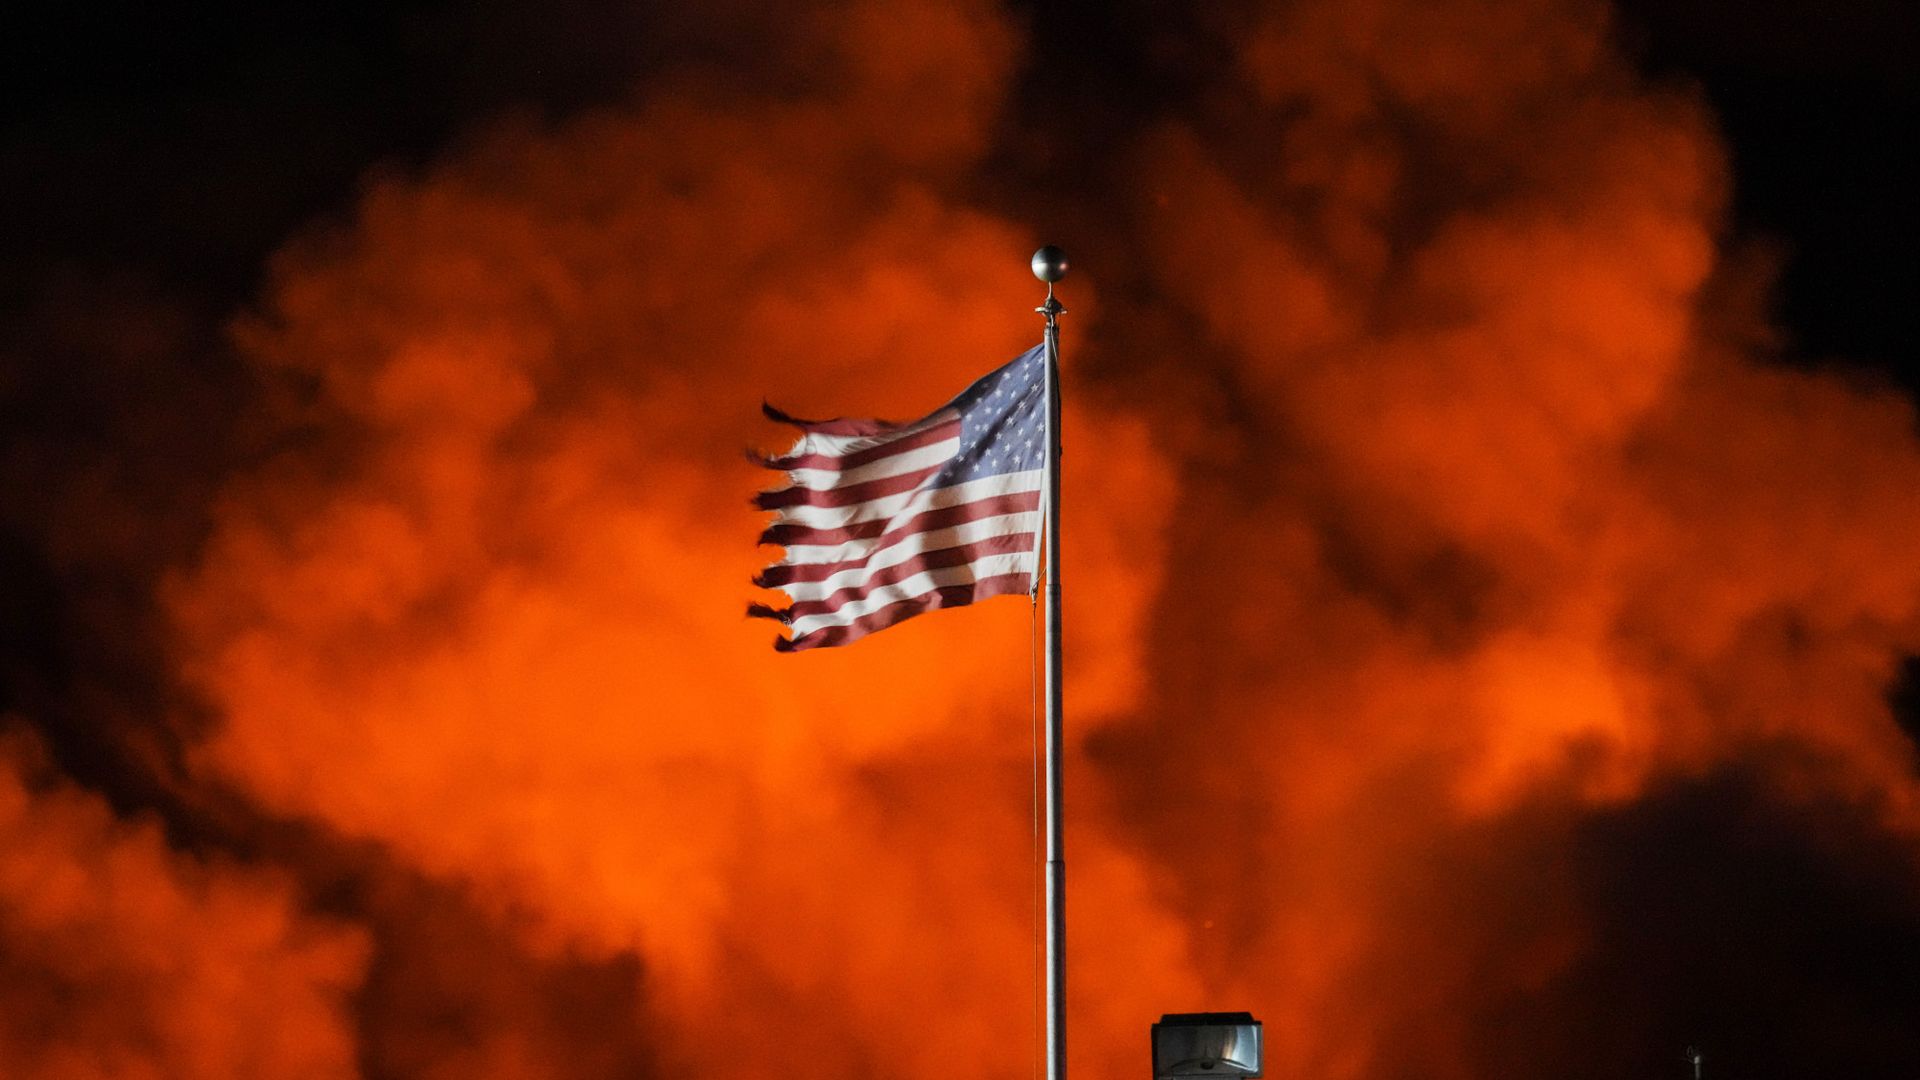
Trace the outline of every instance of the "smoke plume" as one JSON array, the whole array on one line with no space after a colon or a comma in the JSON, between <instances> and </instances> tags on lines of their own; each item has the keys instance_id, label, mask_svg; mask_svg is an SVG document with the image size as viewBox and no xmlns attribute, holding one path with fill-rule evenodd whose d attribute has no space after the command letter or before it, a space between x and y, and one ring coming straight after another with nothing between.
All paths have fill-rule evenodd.
<instances>
[{"instance_id":1,"label":"smoke plume","mask_svg":"<svg viewBox=\"0 0 1920 1080\"><path fill-rule=\"evenodd\" d=\"M353 1075L356 1040L346 1017L348 997L360 984L367 954L364 938L345 926L303 914L282 876L173 853L154 822L118 822L102 802L53 776L38 744L11 726L0 738L0 954L0 1058L9 1076L53 1080L118 1077L321 1078Z\"/></svg>"}]
</instances>

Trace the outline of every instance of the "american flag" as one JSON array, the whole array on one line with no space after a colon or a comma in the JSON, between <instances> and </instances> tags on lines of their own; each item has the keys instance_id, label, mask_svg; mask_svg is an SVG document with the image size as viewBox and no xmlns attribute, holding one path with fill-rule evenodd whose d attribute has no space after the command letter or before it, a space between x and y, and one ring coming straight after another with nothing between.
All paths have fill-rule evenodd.
<instances>
[{"instance_id":1,"label":"american flag","mask_svg":"<svg viewBox=\"0 0 1920 1080\"><path fill-rule=\"evenodd\" d=\"M788 475L789 486L758 494L755 505L778 514L759 540L786 547L785 556L756 576L754 584L784 592L792 603L783 609L753 604L748 613L787 623L792 637L775 640L781 652L842 645L924 612L1005 594L1030 593L1034 583L1047 437L1044 346L1037 346L974 383L949 403L921 420L905 424L859 419L803 421L766 406L768 417L798 426L803 435L786 455L761 462Z\"/></svg>"}]
</instances>

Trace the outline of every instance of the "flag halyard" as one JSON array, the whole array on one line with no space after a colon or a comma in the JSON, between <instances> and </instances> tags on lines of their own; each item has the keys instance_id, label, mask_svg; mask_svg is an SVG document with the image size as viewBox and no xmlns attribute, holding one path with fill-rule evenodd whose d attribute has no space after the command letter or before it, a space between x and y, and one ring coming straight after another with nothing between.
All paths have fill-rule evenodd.
<instances>
[{"instance_id":1,"label":"flag halyard","mask_svg":"<svg viewBox=\"0 0 1920 1080\"><path fill-rule=\"evenodd\" d=\"M767 406L768 417L798 427L802 436L785 455L759 461L786 474L788 485L756 495L755 506L776 513L759 542L786 547L785 556L755 576L754 584L786 594L788 606L750 605L748 614L785 623L792 635L774 642L781 652L846 644L927 611L966 605L995 595L1031 593L1035 579L1047 444L1045 346L1037 346L977 381L928 417L904 425L864 419L800 420Z\"/></svg>"}]
</instances>

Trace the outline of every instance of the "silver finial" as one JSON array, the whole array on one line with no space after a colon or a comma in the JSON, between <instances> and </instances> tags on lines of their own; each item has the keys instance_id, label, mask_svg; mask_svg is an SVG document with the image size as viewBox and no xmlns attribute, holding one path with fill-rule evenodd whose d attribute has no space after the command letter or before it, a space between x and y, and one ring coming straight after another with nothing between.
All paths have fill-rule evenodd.
<instances>
[{"instance_id":1,"label":"silver finial","mask_svg":"<svg viewBox=\"0 0 1920 1080\"><path fill-rule=\"evenodd\" d=\"M1690 1045L1686 1051L1685 1058L1693 1067L1694 1080L1700 1080L1702 1073L1702 1063L1705 1055L1696 1047Z\"/></svg>"},{"instance_id":2,"label":"silver finial","mask_svg":"<svg viewBox=\"0 0 1920 1080\"><path fill-rule=\"evenodd\" d=\"M1065 252L1056 246L1048 245L1036 251L1032 257L1031 266L1034 276L1050 285L1062 279L1069 270L1069 263Z\"/></svg>"}]
</instances>

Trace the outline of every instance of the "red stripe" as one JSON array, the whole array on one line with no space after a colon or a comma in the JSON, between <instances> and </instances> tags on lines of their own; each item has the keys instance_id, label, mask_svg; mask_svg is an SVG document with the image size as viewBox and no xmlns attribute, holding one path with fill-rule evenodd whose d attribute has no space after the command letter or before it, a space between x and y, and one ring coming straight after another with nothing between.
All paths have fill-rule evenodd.
<instances>
[{"instance_id":1,"label":"red stripe","mask_svg":"<svg viewBox=\"0 0 1920 1080\"><path fill-rule=\"evenodd\" d=\"M877 537L886 530L889 521L876 519L833 529L826 529L783 523L773 525L764 530L758 539L758 544L778 546L817 545L835 545L853 540Z\"/></svg>"},{"instance_id":2,"label":"red stripe","mask_svg":"<svg viewBox=\"0 0 1920 1080\"><path fill-rule=\"evenodd\" d=\"M898 423L874 419L850 418L839 418L824 420L807 420L794 417L763 401L762 412L770 419L797 427L808 432L844 436L877 436L904 426Z\"/></svg>"},{"instance_id":3,"label":"red stripe","mask_svg":"<svg viewBox=\"0 0 1920 1080\"><path fill-rule=\"evenodd\" d=\"M876 570L859 584L837 590L825 598L794 602L786 610L793 619L833 612L845 605L864 599L875 591L906 580L921 572L967 565L982 557L1034 551L1036 533L1028 532L984 538L974 543L922 553L900 563Z\"/></svg>"},{"instance_id":4,"label":"red stripe","mask_svg":"<svg viewBox=\"0 0 1920 1080\"><path fill-rule=\"evenodd\" d=\"M919 431L910 432L894 440L845 455L805 454L779 458L762 459L762 465L778 470L805 469L835 470L842 471L860 467L896 454L934 444L956 436L961 426L961 421L957 418Z\"/></svg>"},{"instance_id":5,"label":"red stripe","mask_svg":"<svg viewBox=\"0 0 1920 1080\"><path fill-rule=\"evenodd\" d=\"M967 586L950 586L904 600L863 616L849 624L823 628L794 639L775 639L775 648L782 652L843 645L928 611L965 605L999 595L1024 594L1030 590L1030 574L1011 574L984 579Z\"/></svg>"},{"instance_id":6,"label":"red stripe","mask_svg":"<svg viewBox=\"0 0 1920 1080\"><path fill-rule=\"evenodd\" d=\"M945 461L922 469L836 488L821 490L796 485L780 490L758 493L754 498L754 504L764 510L775 510L797 505L831 508L851 506L911 490L943 468Z\"/></svg>"},{"instance_id":7,"label":"red stripe","mask_svg":"<svg viewBox=\"0 0 1920 1080\"><path fill-rule=\"evenodd\" d=\"M869 521L834 529L823 529L790 524L775 524L762 532L759 541L763 545L793 546L836 545L859 539L880 538L872 552L884 549L911 535L991 517L1038 510L1041 493L1032 491L991 496L967 503L927 510L891 529L892 522L884 520ZM865 563L864 559L839 563L799 564L779 563L762 572L761 577L769 588L794 580L819 580L834 571L830 570L817 576L788 576L777 572L789 571L794 575L811 575L817 566L844 569Z\"/></svg>"},{"instance_id":8,"label":"red stripe","mask_svg":"<svg viewBox=\"0 0 1920 1080\"><path fill-rule=\"evenodd\" d=\"M767 567L754 576L751 583L761 588L782 589L791 584L820 582L838 574L867 567L876 556L902 542L933 529L904 528L888 536L883 544L877 545L860 558L835 562L796 564L781 562ZM962 546L987 542L994 537L983 537ZM1003 535L1032 536L1031 531Z\"/></svg>"}]
</instances>

